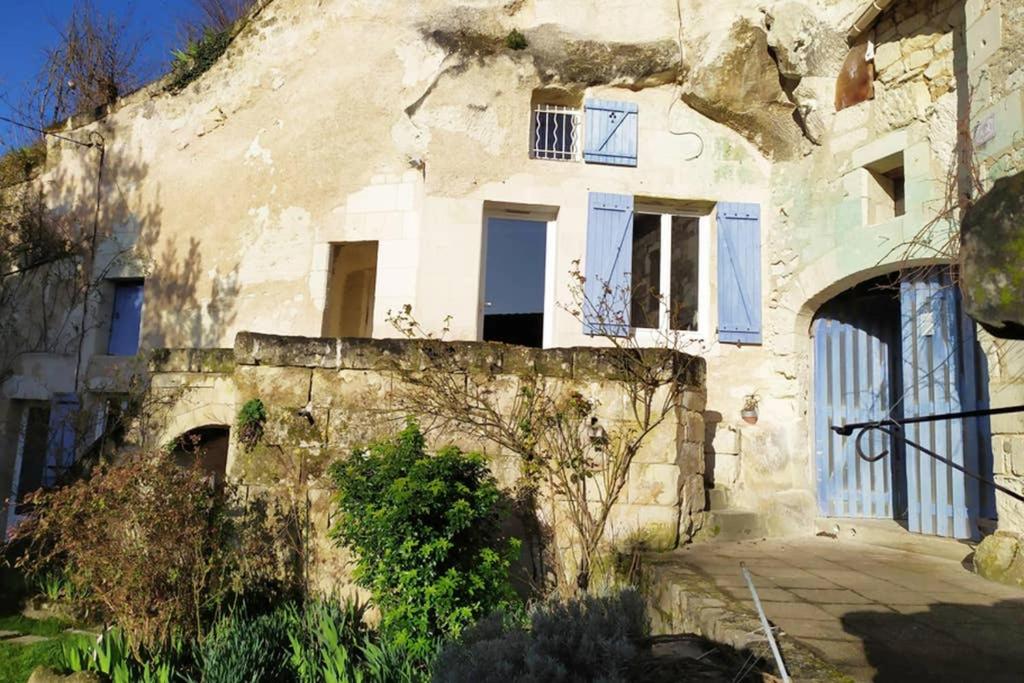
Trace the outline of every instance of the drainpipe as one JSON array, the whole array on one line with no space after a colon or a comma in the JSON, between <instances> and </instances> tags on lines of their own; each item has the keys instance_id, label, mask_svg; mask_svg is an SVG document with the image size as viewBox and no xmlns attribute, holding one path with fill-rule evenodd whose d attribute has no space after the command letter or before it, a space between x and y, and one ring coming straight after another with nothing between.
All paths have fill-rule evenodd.
<instances>
[{"instance_id":1,"label":"drainpipe","mask_svg":"<svg viewBox=\"0 0 1024 683\"><path fill-rule=\"evenodd\" d=\"M861 12L847 33L847 40L852 43L866 31L874 22L880 14L893 4L894 0L871 0Z\"/></svg>"}]
</instances>

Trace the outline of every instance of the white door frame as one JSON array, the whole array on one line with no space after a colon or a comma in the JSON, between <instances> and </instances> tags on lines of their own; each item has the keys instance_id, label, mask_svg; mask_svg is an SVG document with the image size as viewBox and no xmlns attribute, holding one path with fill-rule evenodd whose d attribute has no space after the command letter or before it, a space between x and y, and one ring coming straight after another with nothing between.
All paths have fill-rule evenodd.
<instances>
[{"instance_id":1,"label":"white door frame","mask_svg":"<svg viewBox=\"0 0 1024 683\"><path fill-rule=\"evenodd\" d=\"M483 322L486 304L486 268L488 241L489 219L506 219L542 223L546 224L545 242L544 289L542 348L552 348L555 343L555 328L557 261L557 207L526 205L520 205L512 203L493 203L485 202L482 231L481 271L477 326L478 332L477 337L479 341L483 340Z\"/></svg>"}]
</instances>

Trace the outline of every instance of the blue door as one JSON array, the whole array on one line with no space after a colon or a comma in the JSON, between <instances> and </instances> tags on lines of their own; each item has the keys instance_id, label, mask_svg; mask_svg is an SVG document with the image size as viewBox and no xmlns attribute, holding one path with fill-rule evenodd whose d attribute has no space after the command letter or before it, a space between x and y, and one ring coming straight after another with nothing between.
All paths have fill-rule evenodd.
<instances>
[{"instance_id":1,"label":"blue door","mask_svg":"<svg viewBox=\"0 0 1024 683\"><path fill-rule=\"evenodd\" d=\"M832 431L832 425L871 420L890 414L895 389L893 378L899 335L898 302L892 292L850 292L823 306L813 324L815 452L818 506L821 514L829 517L892 518L900 514L904 506L899 454L887 436L877 432L865 437L863 445L874 454L887 449L893 456L871 463L855 455L855 436L843 437Z\"/></svg>"},{"instance_id":2,"label":"blue door","mask_svg":"<svg viewBox=\"0 0 1024 683\"><path fill-rule=\"evenodd\" d=\"M108 347L108 355L133 356L138 352L141 327L141 320L143 301L143 283L138 281L116 283Z\"/></svg>"},{"instance_id":3,"label":"blue door","mask_svg":"<svg viewBox=\"0 0 1024 683\"><path fill-rule=\"evenodd\" d=\"M962 313L958 288L945 275L931 275L901 283L903 413L907 416L922 416L987 407L987 371L976 338L974 323ZM971 538L978 536L977 521L980 516L995 516L991 490L946 464L909 447L905 450L909 507L907 520L910 531L956 538ZM959 419L908 425L905 433L907 438L972 471L990 478L992 468L989 427L987 420Z\"/></svg>"},{"instance_id":4,"label":"blue door","mask_svg":"<svg viewBox=\"0 0 1024 683\"><path fill-rule=\"evenodd\" d=\"M861 444L870 455L888 451L889 455L872 464L856 455L856 433L844 438L830 429L837 424L915 417L988 407L987 368L976 338L974 323L961 310L959 291L945 275L909 277L905 275L872 281L846 292L822 307L813 324L815 454L818 504L821 515L834 517L889 518L904 520L909 531L958 538L976 537L978 517L996 517L992 491L951 467L879 431L869 432ZM988 478L992 473L991 435L988 420L973 418L906 425L903 437Z\"/></svg>"}]
</instances>

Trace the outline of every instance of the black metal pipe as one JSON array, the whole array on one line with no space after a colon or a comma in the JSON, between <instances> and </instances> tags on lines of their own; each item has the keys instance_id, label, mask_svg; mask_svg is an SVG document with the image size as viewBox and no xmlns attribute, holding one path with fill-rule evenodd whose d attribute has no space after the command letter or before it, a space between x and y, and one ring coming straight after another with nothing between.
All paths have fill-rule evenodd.
<instances>
[{"instance_id":1,"label":"black metal pipe","mask_svg":"<svg viewBox=\"0 0 1024 683\"><path fill-rule=\"evenodd\" d=\"M956 462L944 457L929 449L908 439L902 433L898 435L904 442L931 457L944 463L966 475L980 482L988 485L1019 501L1024 503L1024 496L1016 492L968 470ZM857 455L866 461L873 462L878 460L887 455L887 450L876 456L868 456L861 450L861 437L873 429L876 429L892 437L897 436L884 425L875 423L863 427L861 432L858 436L856 444ZM891 425L894 429L899 430L899 425Z\"/></svg>"},{"instance_id":2,"label":"black metal pipe","mask_svg":"<svg viewBox=\"0 0 1024 683\"><path fill-rule=\"evenodd\" d=\"M851 436L855 430L887 424L903 425L963 418L980 417L1019 412L1024 412L1024 404L1005 407L945 413L907 418L894 418L888 417L878 421L850 423L830 427L834 432L842 436Z\"/></svg>"}]
</instances>

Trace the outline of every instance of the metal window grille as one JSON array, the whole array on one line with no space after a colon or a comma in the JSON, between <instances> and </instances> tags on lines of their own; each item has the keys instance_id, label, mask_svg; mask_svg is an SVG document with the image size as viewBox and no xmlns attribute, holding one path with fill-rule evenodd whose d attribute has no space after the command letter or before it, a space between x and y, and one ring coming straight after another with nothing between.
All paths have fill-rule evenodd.
<instances>
[{"instance_id":1,"label":"metal window grille","mask_svg":"<svg viewBox=\"0 0 1024 683\"><path fill-rule=\"evenodd\" d=\"M556 105L536 105L533 111L533 124L531 152L532 158L551 160L576 161L581 158L580 145L582 126L582 110Z\"/></svg>"}]
</instances>

